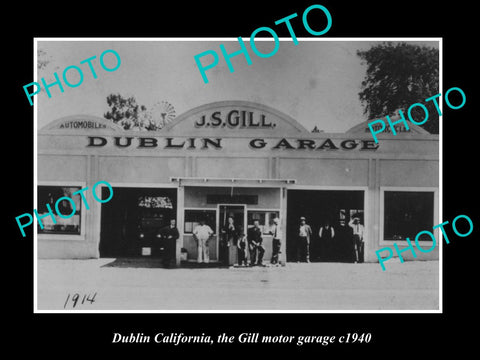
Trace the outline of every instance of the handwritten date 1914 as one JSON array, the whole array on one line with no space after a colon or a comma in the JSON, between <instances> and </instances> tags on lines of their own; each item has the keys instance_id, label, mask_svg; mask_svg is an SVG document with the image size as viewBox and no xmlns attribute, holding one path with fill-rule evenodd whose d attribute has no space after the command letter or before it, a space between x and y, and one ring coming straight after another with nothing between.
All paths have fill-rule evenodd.
<instances>
[{"instance_id":1,"label":"handwritten date 1914","mask_svg":"<svg viewBox=\"0 0 480 360\"><path fill-rule=\"evenodd\" d=\"M93 297L90 293L88 294L84 294L83 296L78 293L73 294L73 296L69 293L66 299L64 306L65 309L69 303L69 299L71 302L72 309L73 308L74 308L78 305L82 304L82 306L86 302L90 302L90 304L94 304L92 303L95 302L95 298L97 294L96 291L93 295Z\"/></svg>"}]
</instances>

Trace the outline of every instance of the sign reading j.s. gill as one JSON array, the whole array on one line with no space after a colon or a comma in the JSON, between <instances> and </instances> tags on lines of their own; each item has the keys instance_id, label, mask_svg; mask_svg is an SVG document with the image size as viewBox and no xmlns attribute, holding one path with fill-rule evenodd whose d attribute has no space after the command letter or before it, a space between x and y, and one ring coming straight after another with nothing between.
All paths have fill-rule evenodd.
<instances>
[{"instance_id":1,"label":"sign reading j.s. gill","mask_svg":"<svg viewBox=\"0 0 480 360\"><path fill-rule=\"evenodd\" d=\"M196 128L212 127L213 128L218 127L241 128L239 129L252 128L275 128L276 124L268 120L267 119L265 114L252 111L240 110L234 109L227 112L217 111L202 115L194 123Z\"/></svg>"}]
</instances>

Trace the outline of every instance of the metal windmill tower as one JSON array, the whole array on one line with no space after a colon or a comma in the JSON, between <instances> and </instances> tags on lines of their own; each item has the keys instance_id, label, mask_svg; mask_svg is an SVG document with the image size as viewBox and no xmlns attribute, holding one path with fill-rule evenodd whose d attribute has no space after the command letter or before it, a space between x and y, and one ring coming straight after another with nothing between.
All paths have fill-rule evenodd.
<instances>
[{"instance_id":1,"label":"metal windmill tower","mask_svg":"<svg viewBox=\"0 0 480 360\"><path fill-rule=\"evenodd\" d=\"M163 128L166 125L173 121L176 116L176 112L173 105L166 101L161 101L156 103L155 103L152 109L152 115L153 119L159 128Z\"/></svg>"}]
</instances>

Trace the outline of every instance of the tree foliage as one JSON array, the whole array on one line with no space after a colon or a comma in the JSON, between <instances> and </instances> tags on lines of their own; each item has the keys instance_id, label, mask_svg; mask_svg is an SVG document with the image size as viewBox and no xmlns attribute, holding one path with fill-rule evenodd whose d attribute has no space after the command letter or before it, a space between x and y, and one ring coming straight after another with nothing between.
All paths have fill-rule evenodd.
<instances>
[{"instance_id":1,"label":"tree foliage","mask_svg":"<svg viewBox=\"0 0 480 360\"><path fill-rule=\"evenodd\" d=\"M362 82L362 90L358 95L364 107L364 113L371 119L383 118L387 115L394 115L400 108L408 119L406 112L413 103L421 103L428 107L429 118L422 127L431 133L438 134L439 124L438 114L432 101L425 103L425 99L435 95L439 93L439 50L430 47L404 43L394 43L387 42L375 46L365 51L357 51L357 54L367 66L365 78ZM425 113L420 107L416 107L411 110L414 121L421 122L425 117Z\"/></svg>"},{"instance_id":2,"label":"tree foliage","mask_svg":"<svg viewBox=\"0 0 480 360\"><path fill-rule=\"evenodd\" d=\"M55 63L55 59L51 56L47 50L38 47L37 52L37 80L34 81L40 82L40 79L43 78L45 79L46 83L50 84L56 81L53 74L59 71L59 67ZM37 96L43 96L46 92L41 91Z\"/></svg>"},{"instance_id":3,"label":"tree foliage","mask_svg":"<svg viewBox=\"0 0 480 360\"><path fill-rule=\"evenodd\" d=\"M51 57L49 56L48 55L46 51L42 49L38 49L37 52L37 66L38 70L42 70L46 68L47 66L51 61Z\"/></svg>"},{"instance_id":4,"label":"tree foliage","mask_svg":"<svg viewBox=\"0 0 480 360\"><path fill-rule=\"evenodd\" d=\"M150 111L143 105L137 104L136 100L133 96L125 97L119 94L111 94L107 96L107 103L110 108L111 109L104 114L104 118L111 120L121 126L126 130L148 130L152 131L161 129L164 125L163 122L159 122L154 120Z\"/></svg>"}]
</instances>

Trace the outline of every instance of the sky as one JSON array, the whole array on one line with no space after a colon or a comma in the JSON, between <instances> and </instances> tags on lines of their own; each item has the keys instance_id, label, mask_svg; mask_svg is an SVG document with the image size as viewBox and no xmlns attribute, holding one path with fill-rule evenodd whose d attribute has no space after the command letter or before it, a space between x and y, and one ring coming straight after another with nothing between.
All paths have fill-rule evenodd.
<instances>
[{"instance_id":1,"label":"sky","mask_svg":"<svg viewBox=\"0 0 480 360\"><path fill-rule=\"evenodd\" d=\"M366 50L380 41L328 41L318 38L299 39L298 45L294 45L291 39L282 38L277 52L269 58L260 58L253 53L248 39L244 39L253 64L248 65L243 55L233 57L231 61L235 71L231 74L218 46L223 43L229 54L241 49L237 39L201 40L186 41L167 39L154 41L150 38L146 41L128 39L120 41L114 39L97 41L90 39L75 41L71 39L38 39L37 47L45 52L50 62L44 69L38 71L37 82L43 77L48 85L54 82L54 71L62 79L63 69L74 64L82 69L84 77L83 82L77 87L68 87L63 83L64 93L56 86L50 87L51 99L43 89L36 97L38 129L61 117L80 114L102 116L109 109L105 98L112 93L119 93L124 96L134 96L137 102L151 109L156 102L167 101L174 106L177 116L195 107L216 101L233 100L253 101L272 107L292 117L310 131L315 126L326 132L343 132L366 120L358 95L361 90L361 83L365 76L366 66L356 54L358 50ZM218 66L206 71L209 83L205 84L193 56L212 49L219 54ZM121 65L116 71L108 72L102 69L99 62L100 54L109 49L115 50L121 58ZM274 46L273 41L263 41L257 38L256 46L261 53L270 53ZM87 65L79 62L96 55L92 63L99 78L94 79ZM67 79L73 84L79 80L76 70L68 70ZM117 62L111 53L104 57L106 66L114 67ZM438 41L416 41L420 45L426 45L438 48ZM201 61L208 64L212 57L205 56Z\"/></svg>"}]
</instances>

